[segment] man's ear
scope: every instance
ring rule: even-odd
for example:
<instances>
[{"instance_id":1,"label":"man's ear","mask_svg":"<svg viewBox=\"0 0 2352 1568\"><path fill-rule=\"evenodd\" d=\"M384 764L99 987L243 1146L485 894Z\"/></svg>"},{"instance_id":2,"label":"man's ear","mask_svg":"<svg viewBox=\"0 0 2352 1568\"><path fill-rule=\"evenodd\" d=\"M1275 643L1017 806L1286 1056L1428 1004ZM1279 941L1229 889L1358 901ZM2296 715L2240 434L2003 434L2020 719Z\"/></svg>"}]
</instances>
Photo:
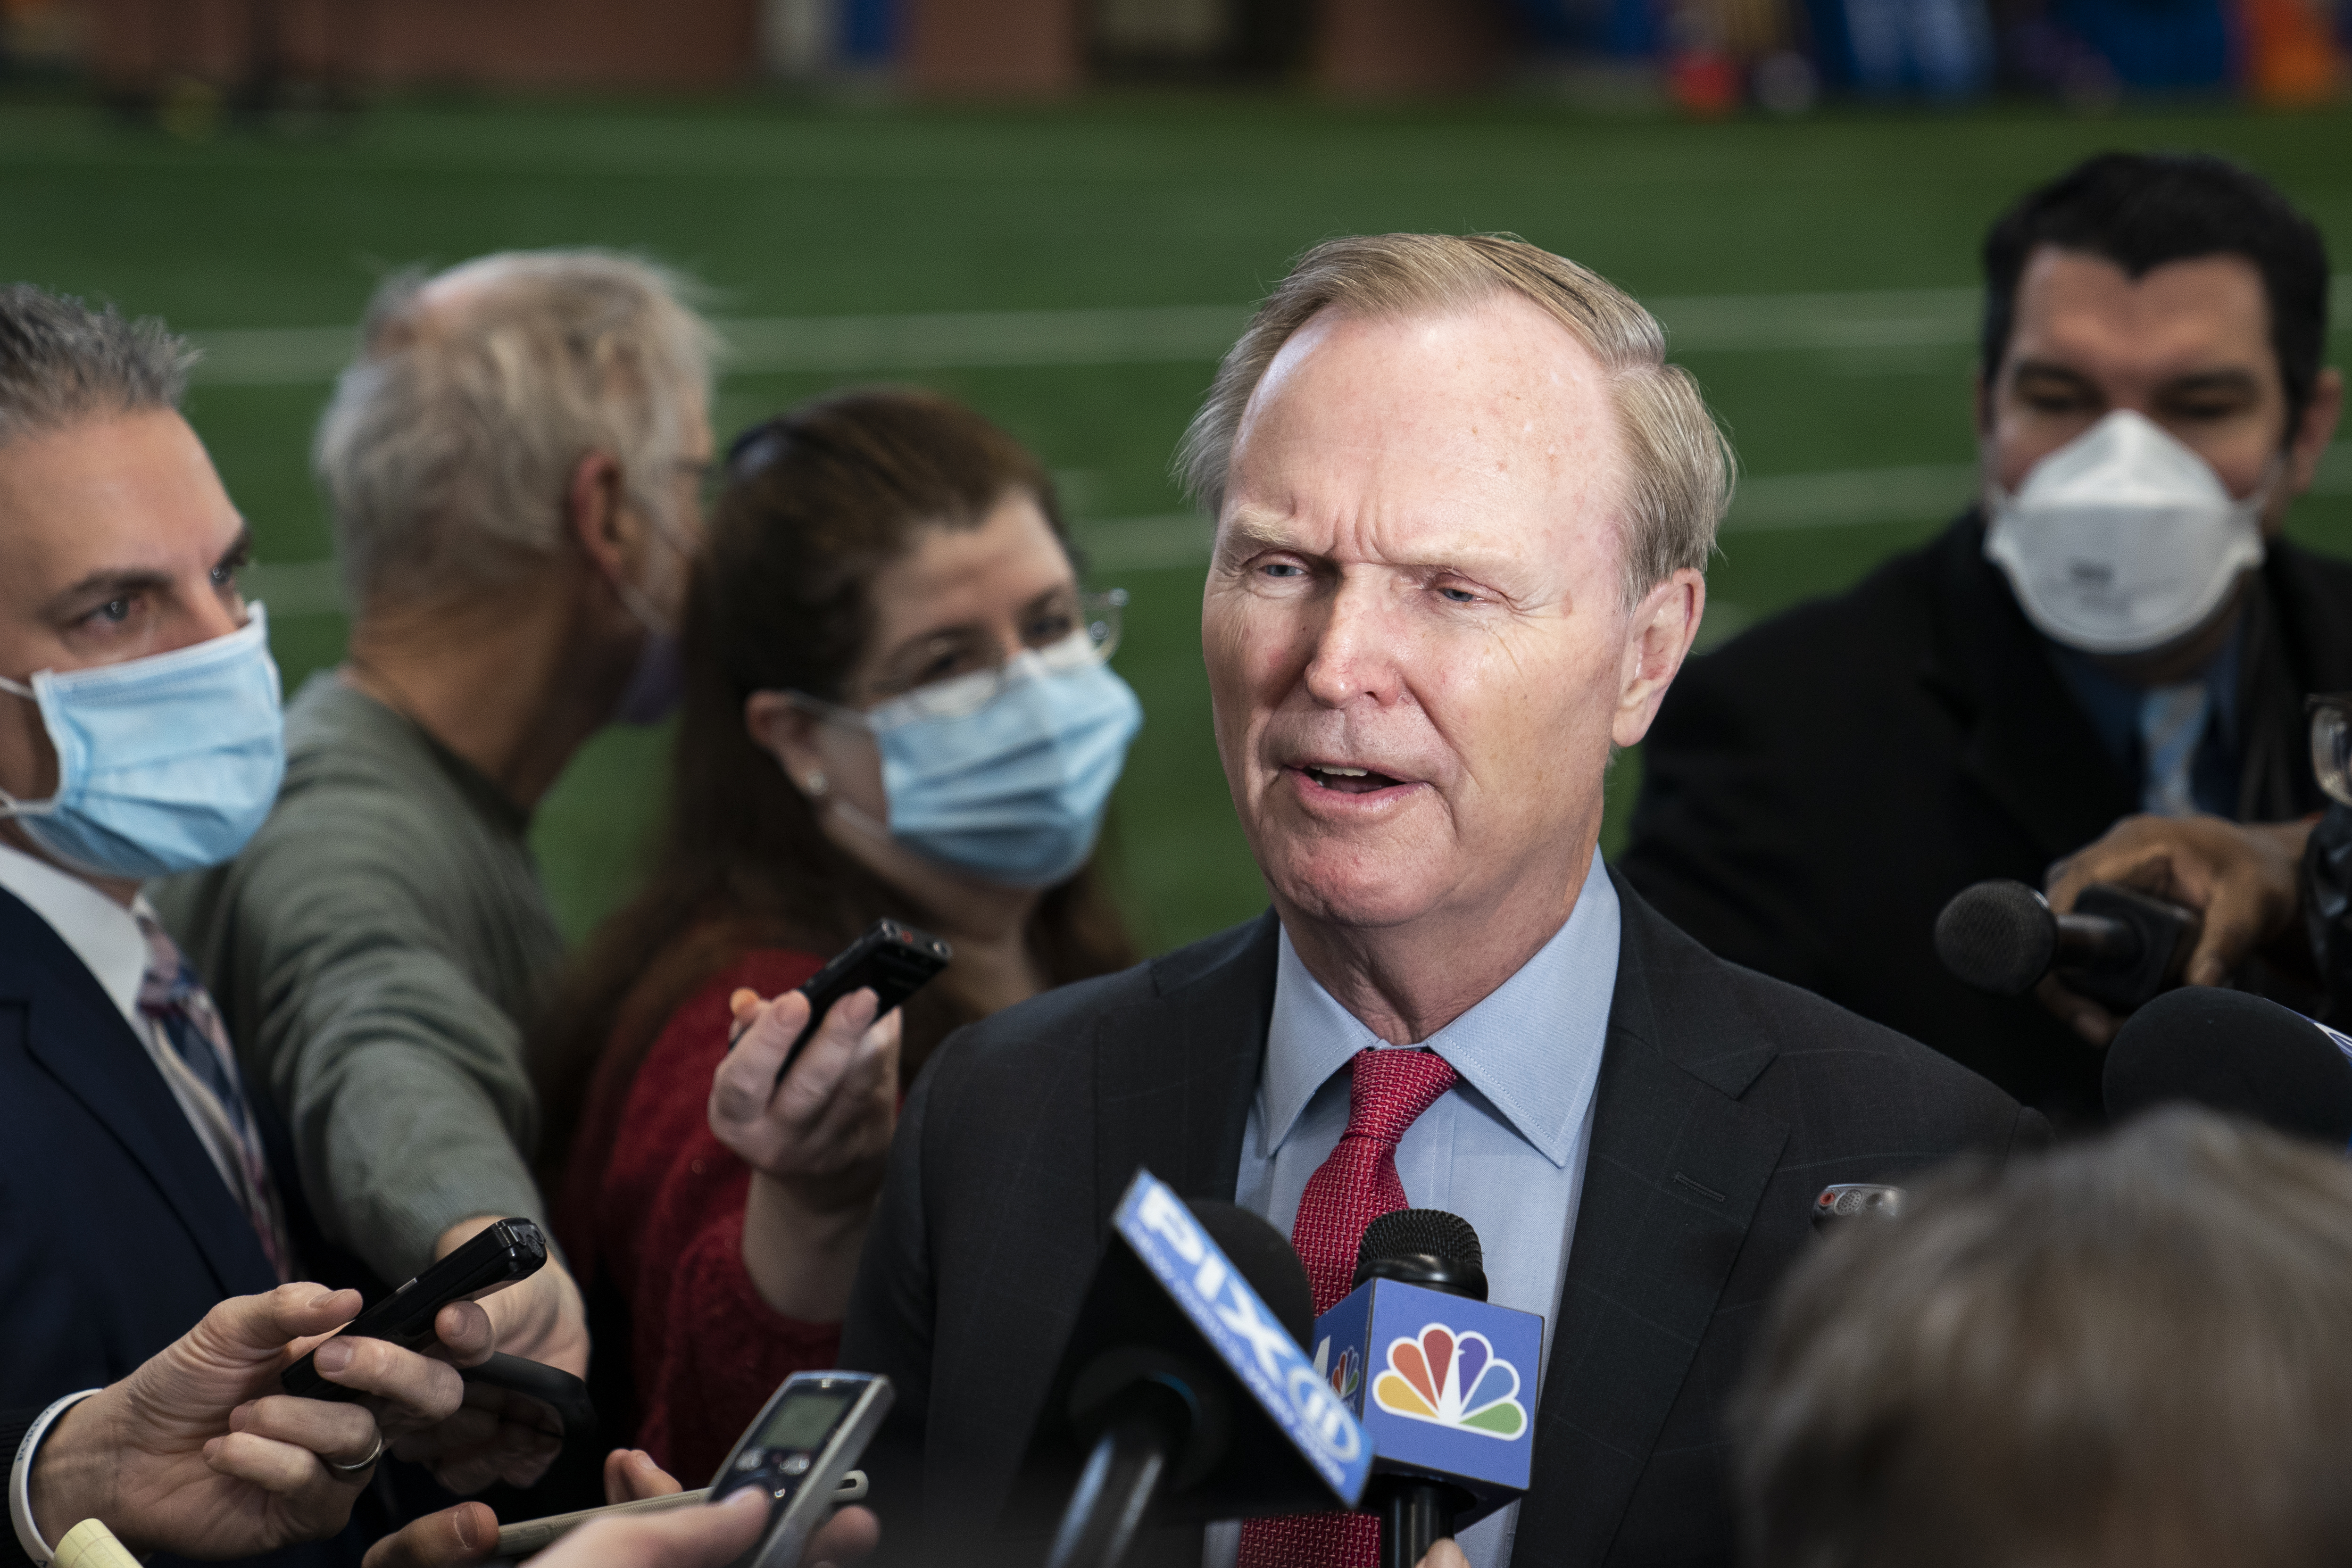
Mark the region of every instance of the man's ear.
<instances>
[{"instance_id":1,"label":"man's ear","mask_svg":"<svg viewBox=\"0 0 2352 1568\"><path fill-rule=\"evenodd\" d=\"M747 733L756 746L777 759L795 789L811 797L824 794L823 758L816 737L822 719L782 692L757 690L745 698L744 721ZM812 779L821 781L812 789Z\"/></svg>"},{"instance_id":2,"label":"man's ear","mask_svg":"<svg viewBox=\"0 0 2352 1568\"><path fill-rule=\"evenodd\" d=\"M2312 486L2318 465L2338 428L2344 400L2343 372L2333 367L2323 368L2315 381L2312 396L2288 442L2286 487L2290 495L2300 495Z\"/></svg>"},{"instance_id":3,"label":"man's ear","mask_svg":"<svg viewBox=\"0 0 2352 1568\"><path fill-rule=\"evenodd\" d=\"M1612 739L1619 747L1634 746L1646 735L1667 689L1693 645L1705 610L1706 580L1698 570L1685 568L1654 587L1637 606L1628 623L1620 696L1612 722Z\"/></svg>"},{"instance_id":4,"label":"man's ear","mask_svg":"<svg viewBox=\"0 0 2352 1568\"><path fill-rule=\"evenodd\" d=\"M1993 423L1990 398L1991 391L1983 363L1980 359L1972 367L1970 387L1974 427L1980 444L1990 440Z\"/></svg>"},{"instance_id":5,"label":"man's ear","mask_svg":"<svg viewBox=\"0 0 2352 1568\"><path fill-rule=\"evenodd\" d=\"M567 534L603 578L616 585L629 581L633 572L634 534L625 512L625 490L620 464L608 454L593 450L582 456L572 473L564 496L564 521Z\"/></svg>"}]
</instances>

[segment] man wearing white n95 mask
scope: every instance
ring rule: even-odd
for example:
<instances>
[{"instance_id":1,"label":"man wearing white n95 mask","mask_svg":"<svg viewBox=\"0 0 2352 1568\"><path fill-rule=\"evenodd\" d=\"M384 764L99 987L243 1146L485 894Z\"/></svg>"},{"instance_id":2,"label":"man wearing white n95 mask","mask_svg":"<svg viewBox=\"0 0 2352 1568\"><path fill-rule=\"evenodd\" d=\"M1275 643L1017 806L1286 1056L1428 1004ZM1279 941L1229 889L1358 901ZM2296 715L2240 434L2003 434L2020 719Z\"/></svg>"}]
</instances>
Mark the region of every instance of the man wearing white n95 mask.
<instances>
[{"instance_id":1,"label":"man wearing white n95 mask","mask_svg":"<svg viewBox=\"0 0 2352 1568\"><path fill-rule=\"evenodd\" d=\"M1928 1042L2060 1119L2095 1119L2100 1058L2040 1004L1970 992L1937 966L1929 936L1942 905L1969 883L2000 876L2041 885L2046 869L2134 813L2290 822L2325 806L2305 751L2304 694L2352 687L2352 570L2281 538L2289 504L2309 486L2338 422L2342 377L2324 365L2329 267L2318 230L2256 176L2210 157L2105 154L2028 195L1995 225L1985 246L1987 298L1976 407L1982 504L1922 550L1893 559L1844 597L1795 610L1696 661L1665 704L1644 753L1643 793L1622 868L1666 913L1723 956L1801 985Z\"/></svg>"},{"instance_id":2,"label":"man wearing white n95 mask","mask_svg":"<svg viewBox=\"0 0 2352 1568\"><path fill-rule=\"evenodd\" d=\"M345 664L313 677L288 706L288 777L275 810L235 862L168 887L157 901L210 986L265 1094L284 1115L321 1239L386 1284L409 1277L501 1216L548 1217L530 1166L539 1112L521 1048L530 1008L562 954L562 940L528 845L530 814L583 743L608 722L657 719L676 695L675 627L689 559L700 542L697 479L708 462L708 329L677 298L677 279L645 263L592 251L492 255L429 277L399 277L380 291L318 433L316 454L353 618ZM590 1354L582 1295L559 1259L486 1304L508 1350L583 1375Z\"/></svg>"}]
</instances>

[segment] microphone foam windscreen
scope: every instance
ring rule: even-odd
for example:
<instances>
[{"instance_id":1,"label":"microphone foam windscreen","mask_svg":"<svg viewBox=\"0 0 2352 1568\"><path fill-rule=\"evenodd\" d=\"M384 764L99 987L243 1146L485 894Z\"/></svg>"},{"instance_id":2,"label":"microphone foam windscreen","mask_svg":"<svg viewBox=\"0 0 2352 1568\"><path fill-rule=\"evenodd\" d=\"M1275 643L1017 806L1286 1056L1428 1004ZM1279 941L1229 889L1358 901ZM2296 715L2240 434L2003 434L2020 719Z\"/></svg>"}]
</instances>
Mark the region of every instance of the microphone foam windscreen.
<instances>
[{"instance_id":1,"label":"microphone foam windscreen","mask_svg":"<svg viewBox=\"0 0 2352 1568\"><path fill-rule=\"evenodd\" d=\"M1938 915L1934 931L1935 951L1947 970L1974 988L2000 996L2019 996L2031 989L2049 969L2057 949L2057 919L2042 895L2025 883L2005 879L1974 883L1956 895Z\"/></svg>"},{"instance_id":2,"label":"microphone foam windscreen","mask_svg":"<svg viewBox=\"0 0 2352 1568\"><path fill-rule=\"evenodd\" d=\"M1427 1254L1483 1273L1483 1249L1474 1226L1459 1216L1445 1210L1406 1208L1375 1218L1368 1227L1359 1248L1357 1267L1360 1271L1370 1260Z\"/></svg>"},{"instance_id":3,"label":"microphone foam windscreen","mask_svg":"<svg viewBox=\"0 0 2352 1568\"><path fill-rule=\"evenodd\" d=\"M2159 1103L2185 1101L2260 1120L2277 1129L2343 1146L2352 1142L2352 1061L2315 1023L2274 1002L2238 991L2191 986L2162 994L2131 1015L2108 1050L2103 1078L2104 1101L2110 1117L2117 1120Z\"/></svg>"},{"instance_id":4,"label":"microphone foam windscreen","mask_svg":"<svg viewBox=\"0 0 2352 1568\"><path fill-rule=\"evenodd\" d=\"M1196 1220L1294 1340L1304 1345L1312 1334L1315 1318L1312 1291L1303 1265L1288 1239L1263 1218L1232 1203L1214 1199L1193 1199L1187 1204Z\"/></svg>"}]
</instances>

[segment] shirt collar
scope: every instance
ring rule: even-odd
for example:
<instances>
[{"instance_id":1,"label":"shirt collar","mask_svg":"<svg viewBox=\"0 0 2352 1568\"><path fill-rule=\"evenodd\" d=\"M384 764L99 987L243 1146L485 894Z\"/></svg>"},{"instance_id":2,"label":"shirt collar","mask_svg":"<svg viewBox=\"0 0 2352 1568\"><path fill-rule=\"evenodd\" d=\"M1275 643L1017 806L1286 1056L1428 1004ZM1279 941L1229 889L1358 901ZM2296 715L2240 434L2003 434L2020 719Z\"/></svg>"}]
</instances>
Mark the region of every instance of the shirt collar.
<instances>
[{"instance_id":1,"label":"shirt collar","mask_svg":"<svg viewBox=\"0 0 2352 1568\"><path fill-rule=\"evenodd\" d=\"M139 925L141 915L152 915L143 894L127 910L86 882L5 842L0 842L0 886L22 901L47 923L91 973L135 1030L139 1029L138 997L150 958L149 944Z\"/></svg>"},{"instance_id":2,"label":"shirt collar","mask_svg":"<svg viewBox=\"0 0 2352 1568\"><path fill-rule=\"evenodd\" d=\"M1620 902L1597 849L1573 911L1559 931L1501 986L1423 1043L1445 1060L1528 1144L1559 1166L1570 1160L1584 1109L1582 1095L1566 1092L1582 1075L1563 1070L1563 1053L1589 1051L1596 1061L1613 997L1621 935ZM1280 934L1275 999L1256 1107L1266 1155L1280 1147L1318 1090L1361 1049L1387 1045L1348 1011L1308 972L1286 930Z\"/></svg>"}]
</instances>

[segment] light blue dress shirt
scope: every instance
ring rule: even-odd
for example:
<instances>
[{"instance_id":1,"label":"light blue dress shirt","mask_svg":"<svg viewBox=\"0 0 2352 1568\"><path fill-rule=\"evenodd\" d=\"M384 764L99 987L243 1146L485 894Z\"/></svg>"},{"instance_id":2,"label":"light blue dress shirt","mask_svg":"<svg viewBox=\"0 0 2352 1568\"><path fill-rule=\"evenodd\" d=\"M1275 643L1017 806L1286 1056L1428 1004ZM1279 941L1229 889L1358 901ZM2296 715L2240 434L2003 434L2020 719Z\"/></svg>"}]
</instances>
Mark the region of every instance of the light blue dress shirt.
<instances>
[{"instance_id":1,"label":"light blue dress shirt","mask_svg":"<svg viewBox=\"0 0 2352 1568\"><path fill-rule=\"evenodd\" d=\"M1454 1068L1460 1080L1405 1132L1397 1153L1398 1172L1411 1206L1448 1210L1470 1221L1481 1238L1492 1302L1543 1316L1547 1364L1590 1138L1591 1110L1618 966L1621 929L1618 897L1597 852L1570 919L1517 973L1455 1020L1423 1042ZM1387 1047L1309 975L1286 932L1280 937L1277 977L1265 1061L1246 1124L1235 1201L1290 1234L1307 1180L1338 1145L1349 1119L1350 1061L1360 1049ZM1464 1531L1459 1542L1474 1568L1504 1568L1509 1558L1518 1508L1516 1503ZM1228 1522L1209 1528L1203 1568L1234 1568L1241 1526ZM1532 1374L1539 1398L1542 1367Z\"/></svg>"}]
</instances>

